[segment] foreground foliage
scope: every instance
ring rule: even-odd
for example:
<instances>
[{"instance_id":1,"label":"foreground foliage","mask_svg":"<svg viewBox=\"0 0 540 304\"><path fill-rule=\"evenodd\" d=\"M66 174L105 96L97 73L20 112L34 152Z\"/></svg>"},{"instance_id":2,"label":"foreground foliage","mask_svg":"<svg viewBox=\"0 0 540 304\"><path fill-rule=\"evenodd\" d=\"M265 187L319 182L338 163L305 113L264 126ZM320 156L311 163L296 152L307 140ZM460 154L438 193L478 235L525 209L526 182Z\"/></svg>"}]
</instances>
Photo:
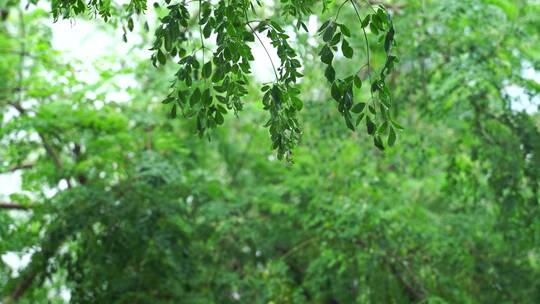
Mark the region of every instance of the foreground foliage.
<instances>
[{"instance_id":1,"label":"foreground foliage","mask_svg":"<svg viewBox=\"0 0 540 304\"><path fill-rule=\"evenodd\" d=\"M224 115L231 111L237 115L243 108L252 72L250 64L254 59L250 43L257 40L264 47L275 76L275 81L262 85L264 109L270 113L270 118L265 124L271 135L273 149L277 150L277 157L291 159L292 150L301 138L302 128L296 116L303 107L298 84L301 77L302 63L290 42L300 34L300 30L308 32L305 20L313 11L316 1L280 1L274 16L264 17L267 4L258 1L236 0L171 2L166 0L166 6L155 33L151 58L154 66L165 65L168 60L176 61L179 66L163 103L172 104L170 115L175 118L179 110L185 118L196 118L196 129L201 137L217 126L224 123ZM388 145L392 146L396 139L395 128L401 128L391 117L392 102L385 77L392 72L397 57L391 53L395 32L391 16L383 5L375 7L367 0L364 16L360 13L361 4L354 0L346 0L341 3L334 14L325 21L318 31L324 42L319 54L321 61L327 65L325 74L335 100L348 128L354 131L364 118L369 134L373 136L375 146L384 151L384 144L381 136L388 136ZM88 7L77 1L52 1L52 13L55 19L72 17L90 10L98 14L107 21L112 17L118 19L124 30L134 31L133 15L144 13L146 9L146 2L138 0L132 0L129 4L115 8L126 13L118 16L112 14L113 8L109 2L90 1ZM355 28L360 28L366 48L366 63L347 77L337 78L333 60L339 49L344 57L351 59L354 53L350 43L353 34L347 25L339 22L340 14L346 5L351 6L357 17ZM366 28L384 42L385 62L378 75L373 73ZM364 69L368 76L371 98L358 102L354 96L362 87L360 76ZM279 58L280 63L274 63L268 50L261 38L262 33L266 35ZM319 8L324 13L339 5L333 0L325 0ZM153 7L160 11L160 4L155 2ZM360 113L354 124L353 113ZM294 23L294 28L288 25Z\"/></svg>"}]
</instances>

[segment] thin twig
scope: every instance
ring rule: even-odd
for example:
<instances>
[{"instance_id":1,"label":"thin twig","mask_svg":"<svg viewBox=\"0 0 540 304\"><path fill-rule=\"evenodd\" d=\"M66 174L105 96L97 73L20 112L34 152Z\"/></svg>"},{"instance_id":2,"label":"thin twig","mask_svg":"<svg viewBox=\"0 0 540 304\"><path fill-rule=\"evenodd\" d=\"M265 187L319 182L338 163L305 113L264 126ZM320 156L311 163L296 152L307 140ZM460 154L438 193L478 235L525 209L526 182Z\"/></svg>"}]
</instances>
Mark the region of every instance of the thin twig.
<instances>
[{"instance_id":1,"label":"thin twig","mask_svg":"<svg viewBox=\"0 0 540 304\"><path fill-rule=\"evenodd\" d=\"M246 24L251 30L254 35L258 40L266 53L270 61L276 78L276 82L279 82L279 79L276 68L269 52L265 46L263 42L258 35L255 30L250 24L248 18L247 12L245 9L244 11L246 19Z\"/></svg>"},{"instance_id":2,"label":"thin twig","mask_svg":"<svg viewBox=\"0 0 540 304\"><path fill-rule=\"evenodd\" d=\"M21 163L8 168L6 170L2 171L0 171L0 174L5 173L14 172L19 170L30 169L34 167L36 165L33 163Z\"/></svg>"},{"instance_id":3,"label":"thin twig","mask_svg":"<svg viewBox=\"0 0 540 304\"><path fill-rule=\"evenodd\" d=\"M311 238L306 240L295 246L288 251L279 258L284 259L285 259L297 251L305 247L320 238L319 236L315 236Z\"/></svg>"},{"instance_id":4,"label":"thin twig","mask_svg":"<svg viewBox=\"0 0 540 304\"><path fill-rule=\"evenodd\" d=\"M351 0L351 3L354 9L361 26L363 33L366 47L367 63L367 73L370 84L371 87L372 84L371 71L370 60L370 56L369 43L365 29L362 25L362 19L357 8L355 3L354 0ZM371 98L373 101L373 92L370 87L370 90Z\"/></svg>"}]
</instances>

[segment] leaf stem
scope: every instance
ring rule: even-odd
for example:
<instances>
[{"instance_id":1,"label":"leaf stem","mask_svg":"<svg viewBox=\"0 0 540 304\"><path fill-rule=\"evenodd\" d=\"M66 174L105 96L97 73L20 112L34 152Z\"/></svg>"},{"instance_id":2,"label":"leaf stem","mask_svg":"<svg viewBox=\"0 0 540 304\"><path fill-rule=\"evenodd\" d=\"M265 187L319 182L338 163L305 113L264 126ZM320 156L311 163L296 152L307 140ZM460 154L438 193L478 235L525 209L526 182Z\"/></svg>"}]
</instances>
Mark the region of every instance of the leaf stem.
<instances>
[{"instance_id":1,"label":"leaf stem","mask_svg":"<svg viewBox=\"0 0 540 304\"><path fill-rule=\"evenodd\" d=\"M247 11L244 8L244 11L246 19L246 25L250 28L252 32L259 42L263 48L267 55L272 66L273 70L276 80L276 82L279 82L279 79L276 68L269 52L263 42L258 35L255 30L250 24L248 17Z\"/></svg>"},{"instance_id":2,"label":"leaf stem","mask_svg":"<svg viewBox=\"0 0 540 304\"><path fill-rule=\"evenodd\" d=\"M367 72L371 87L372 84L371 72L370 57L369 42L367 36L367 34L364 27L361 25L364 38L366 47L367 63ZM362 19L357 8L355 2L354 4L354 0L351 0L351 3L354 9L358 19L360 23L362 23ZM371 97L373 100L373 94L370 86L369 91L370 90Z\"/></svg>"},{"instance_id":3,"label":"leaf stem","mask_svg":"<svg viewBox=\"0 0 540 304\"><path fill-rule=\"evenodd\" d=\"M204 39L202 27L200 20L201 20L202 2L202 0L199 0L199 8L198 13L200 38L201 42L202 54L202 65L204 68L205 62L205 54L204 50L206 49L204 41ZM207 82L207 80L205 77L205 82Z\"/></svg>"},{"instance_id":4,"label":"leaf stem","mask_svg":"<svg viewBox=\"0 0 540 304\"><path fill-rule=\"evenodd\" d=\"M334 19L334 22L335 24L339 16L342 9L347 2L352 1L350 0L345 0L340 6L338 9L338 10Z\"/></svg>"}]
</instances>

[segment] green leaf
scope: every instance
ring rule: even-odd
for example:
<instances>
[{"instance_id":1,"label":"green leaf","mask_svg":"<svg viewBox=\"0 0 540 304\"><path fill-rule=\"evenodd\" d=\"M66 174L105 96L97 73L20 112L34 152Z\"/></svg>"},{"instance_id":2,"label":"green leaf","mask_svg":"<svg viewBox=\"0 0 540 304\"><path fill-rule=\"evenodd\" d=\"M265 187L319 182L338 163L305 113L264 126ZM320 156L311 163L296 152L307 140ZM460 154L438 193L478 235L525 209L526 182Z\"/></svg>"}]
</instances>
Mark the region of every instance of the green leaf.
<instances>
[{"instance_id":1,"label":"green leaf","mask_svg":"<svg viewBox=\"0 0 540 304\"><path fill-rule=\"evenodd\" d=\"M374 139L374 144L379 150L384 151L385 149L381 138L379 137L381 136L374 136L373 141Z\"/></svg>"},{"instance_id":2,"label":"green leaf","mask_svg":"<svg viewBox=\"0 0 540 304\"><path fill-rule=\"evenodd\" d=\"M392 125L397 129L400 130L404 130L404 129L400 124L393 120L391 120Z\"/></svg>"},{"instance_id":3,"label":"green leaf","mask_svg":"<svg viewBox=\"0 0 540 304\"><path fill-rule=\"evenodd\" d=\"M342 43L342 51L345 57L350 58L352 58L354 53L352 48L350 46L347 40L344 39Z\"/></svg>"},{"instance_id":4,"label":"green leaf","mask_svg":"<svg viewBox=\"0 0 540 304\"><path fill-rule=\"evenodd\" d=\"M328 45L325 45L321 51L320 53L321 59L322 62L329 65L332 64L333 58L334 56L332 51Z\"/></svg>"},{"instance_id":5,"label":"green leaf","mask_svg":"<svg viewBox=\"0 0 540 304\"><path fill-rule=\"evenodd\" d=\"M303 102L298 98L296 97L292 97L292 103L295 109L298 111L302 110L303 106Z\"/></svg>"},{"instance_id":6,"label":"green leaf","mask_svg":"<svg viewBox=\"0 0 540 304\"><path fill-rule=\"evenodd\" d=\"M160 48L157 53L157 58L160 64L164 65L166 62L166 58L164 54L161 50Z\"/></svg>"},{"instance_id":7,"label":"green leaf","mask_svg":"<svg viewBox=\"0 0 540 304\"><path fill-rule=\"evenodd\" d=\"M348 37L351 37L351 34L349 28L343 24L340 24L340 29L343 34L344 35Z\"/></svg>"},{"instance_id":8,"label":"green leaf","mask_svg":"<svg viewBox=\"0 0 540 304\"><path fill-rule=\"evenodd\" d=\"M331 95L333 98L334 99L339 102L339 100L340 102L342 97L340 89L336 83L337 82L334 82L331 87Z\"/></svg>"},{"instance_id":9,"label":"green leaf","mask_svg":"<svg viewBox=\"0 0 540 304\"><path fill-rule=\"evenodd\" d=\"M175 99L172 97L170 96L166 98L162 101L163 104L167 104L173 102Z\"/></svg>"},{"instance_id":10,"label":"green leaf","mask_svg":"<svg viewBox=\"0 0 540 304\"><path fill-rule=\"evenodd\" d=\"M371 32L375 35L378 35L379 33L379 29L374 22L371 22L370 24L370 28Z\"/></svg>"},{"instance_id":11,"label":"green leaf","mask_svg":"<svg viewBox=\"0 0 540 304\"><path fill-rule=\"evenodd\" d=\"M190 106L192 106L192 107L200 101L201 97L201 93L199 89L200 88L196 88L192 94L190 98Z\"/></svg>"},{"instance_id":12,"label":"green leaf","mask_svg":"<svg viewBox=\"0 0 540 304\"><path fill-rule=\"evenodd\" d=\"M378 14L372 14L372 22L371 27L375 26L377 29L378 30L383 31L384 29L383 22L380 15Z\"/></svg>"},{"instance_id":13,"label":"green leaf","mask_svg":"<svg viewBox=\"0 0 540 304\"><path fill-rule=\"evenodd\" d=\"M276 104L280 104L281 102L281 91L277 85L274 85L271 90L271 95L273 99Z\"/></svg>"},{"instance_id":14,"label":"green leaf","mask_svg":"<svg viewBox=\"0 0 540 304\"><path fill-rule=\"evenodd\" d=\"M394 38L394 28L392 27L391 26L385 37L384 48L386 53L388 54L390 50L390 48Z\"/></svg>"},{"instance_id":15,"label":"green leaf","mask_svg":"<svg viewBox=\"0 0 540 304\"><path fill-rule=\"evenodd\" d=\"M336 74L335 70L332 65L328 65L325 71L325 76L327 80L331 83L334 82Z\"/></svg>"},{"instance_id":16,"label":"green leaf","mask_svg":"<svg viewBox=\"0 0 540 304\"><path fill-rule=\"evenodd\" d=\"M334 46L338 44L341 40L341 33L337 33L337 35L336 33L330 42L329 45Z\"/></svg>"},{"instance_id":17,"label":"green leaf","mask_svg":"<svg viewBox=\"0 0 540 304\"><path fill-rule=\"evenodd\" d=\"M210 61L205 64L204 65L202 71L202 76L205 78L209 78L211 76L212 72L212 63Z\"/></svg>"},{"instance_id":18,"label":"green leaf","mask_svg":"<svg viewBox=\"0 0 540 304\"><path fill-rule=\"evenodd\" d=\"M367 131L369 135L374 135L376 129L376 125L373 122L369 116L366 116L366 123Z\"/></svg>"},{"instance_id":19,"label":"green leaf","mask_svg":"<svg viewBox=\"0 0 540 304\"><path fill-rule=\"evenodd\" d=\"M215 117L215 122L219 125L223 124L224 123L224 119L223 115L219 112L216 112Z\"/></svg>"},{"instance_id":20,"label":"green leaf","mask_svg":"<svg viewBox=\"0 0 540 304\"><path fill-rule=\"evenodd\" d=\"M353 95L352 88L350 87L345 89L345 94L343 95L342 102L345 109L349 110L352 108L353 104Z\"/></svg>"},{"instance_id":21,"label":"green leaf","mask_svg":"<svg viewBox=\"0 0 540 304\"><path fill-rule=\"evenodd\" d=\"M363 112L364 109L366 105L367 104L362 102L360 103L359 103L353 106L354 107L350 110L354 113L359 113Z\"/></svg>"},{"instance_id":22,"label":"green leaf","mask_svg":"<svg viewBox=\"0 0 540 304\"><path fill-rule=\"evenodd\" d=\"M359 90L362 86L362 82L359 76L357 75L355 75L354 80L354 84Z\"/></svg>"},{"instance_id":23,"label":"green leaf","mask_svg":"<svg viewBox=\"0 0 540 304\"><path fill-rule=\"evenodd\" d=\"M367 15L364 19L361 24L362 28L366 28L370 22L371 15Z\"/></svg>"},{"instance_id":24,"label":"green leaf","mask_svg":"<svg viewBox=\"0 0 540 304\"><path fill-rule=\"evenodd\" d=\"M377 131L378 134L383 134L387 131L388 127L388 122L386 121L384 121L379 127Z\"/></svg>"},{"instance_id":25,"label":"green leaf","mask_svg":"<svg viewBox=\"0 0 540 304\"><path fill-rule=\"evenodd\" d=\"M344 116L346 124L346 125L350 130L355 131L355 127L351 120L352 119L349 113L347 112Z\"/></svg>"},{"instance_id":26,"label":"green leaf","mask_svg":"<svg viewBox=\"0 0 540 304\"><path fill-rule=\"evenodd\" d=\"M217 110L223 114L227 114L227 109L221 105L218 104L217 106Z\"/></svg>"},{"instance_id":27,"label":"green leaf","mask_svg":"<svg viewBox=\"0 0 540 304\"><path fill-rule=\"evenodd\" d=\"M357 117L356 123L355 123L357 127L359 125L365 116L365 115L366 114L362 113Z\"/></svg>"},{"instance_id":28,"label":"green leaf","mask_svg":"<svg viewBox=\"0 0 540 304\"><path fill-rule=\"evenodd\" d=\"M389 146L393 146L395 144L397 136L396 137L396 133L393 127L390 127L388 137L388 144Z\"/></svg>"},{"instance_id":29,"label":"green leaf","mask_svg":"<svg viewBox=\"0 0 540 304\"><path fill-rule=\"evenodd\" d=\"M201 97L201 99L204 105L208 106L211 105L213 99L212 96L211 92L209 88L207 88L203 93Z\"/></svg>"},{"instance_id":30,"label":"green leaf","mask_svg":"<svg viewBox=\"0 0 540 304\"><path fill-rule=\"evenodd\" d=\"M317 32L319 32L319 33L326 29L328 25L329 25L331 21L330 20L326 20L328 21L324 22L318 30Z\"/></svg>"},{"instance_id":31,"label":"green leaf","mask_svg":"<svg viewBox=\"0 0 540 304\"><path fill-rule=\"evenodd\" d=\"M134 24L132 18L129 18L128 21L128 28L130 32L132 32L134 28Z\"/></svg>"},{"instance_id":32,"label":"green leaf","mask_svg":"<svg viewBox=\"0 0 540 304\"><path fill-rule=\"evenodd\" d=\"M182 48L181 47L178 51L178 55L182 58L183 56L184 58L187 52L186 49Z\"/></svg>"},{"instance_id":33,"label":"green leaf","mask_svg":"<svg viewBox=\"0 0 540 304\"><path fill-rule=\"evenodd\" d=\"M310 31L309 30L306 24L303 22L299 20L297 22L297 29L301 29L299 28L302 27L306 33Z\"/></svg>"},{"instance_id":34,"label":"green leaf","mask_svg":"<svg viewBox=\"0 0 540 304\"><path fill-rule=\"evenodd\" d=\"M333 23L326 27L326 28L323 35L323 40L326 42L328 42L333 38L335 31L336 28L334 24Z\"/></svg>"},{"instance_id":35,"label":"green leaf","mask_svg":"<svg viewBox=\"0 0 540 304\"><path fill-rule=\"evenodd\" d=\"M203 34L205 38L209 38L211 35L213 29L211 25L211 24L207 23L203 29Z\"/></svg>"}]
</instances>

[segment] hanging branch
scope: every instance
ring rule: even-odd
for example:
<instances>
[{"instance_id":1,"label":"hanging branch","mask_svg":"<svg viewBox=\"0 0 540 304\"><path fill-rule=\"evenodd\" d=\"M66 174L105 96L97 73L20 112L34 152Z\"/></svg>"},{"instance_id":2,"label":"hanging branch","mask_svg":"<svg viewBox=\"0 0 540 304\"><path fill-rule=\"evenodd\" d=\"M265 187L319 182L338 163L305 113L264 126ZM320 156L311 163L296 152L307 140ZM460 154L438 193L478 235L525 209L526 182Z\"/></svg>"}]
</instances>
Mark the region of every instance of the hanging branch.
<instances>
[{"instance_id":1,"label":"hanging branch","mask_svg":"<svg viewBox=\"0 0 540 304\"><path fill-rule=\"evenodd\" d=\"M348 128L354 131L359 124L364 120L367 133L373 137L374 145L382 151L389 146L393 146L397 138L396 130L402 130L401 126L391 117L392 102L389 88L386 84L386 77L394 70L394 65L398 60L392 53L395 32L390 14L382 5L376 8L366 1L371 12L362 17L358 5L354 0L345 0L339 8L334 20L328 20L319 28L318 32L325 44L319 53L321 61L326 65L325 77L331 85L331 96L337 102L338 110L343 117ZM340 51L347 59L353 58L355 53L349 41L352 36L348 26L338 22L339 14L346 3L351 4L362 30L367 59L365 64L360 69L350 76L339 78L334 67L335 54ZM384 42L384 50L386 54L386 61L380 69L379 75L374 75L370 55L370 43L368 38L367 27L370 32ZM366 101L357 101L354 96L363 86L363 82L359 75L365 66L367 66L367 76L369 83L368 87L370 98ZM387 137L384 142L382 137ZM354 120L353 115L357 115Z\"/></svg>"},{"instance_id":2,"label":"hanging branch","mask_svg":"<svg viewBox=\"0 0 540 304\"><path fill-rule=\"evenodd\" d=\"M256 6L263 7L262 1L234 0L193 0L178 2L165 1L167 14L161 18L152 47L151 59L154 66L166 65L168 61L176 62L179 66L163 104L170 104L170 117L175 118L179 108L185 118L195 118L197 132L201 137L210 135L211 131L224 123L225 115L231 111L238 114L243 108L252 72L250 63L255 59L249 43L259 40L269 60L277 81L272 85L263 85L263 104L270 117L265 126L269 129L273 149L277 151L278 158L291 159L292 151L300 140L302 129L296 115L304 106L297 84L302 75L302 63L298 60L296 50L289 45L291 39L275 17L260 21L255 28L251 26L248 14L258 15ZM389 89L385 81L386 76L392 71L397 59L389 50L394 41L394 30L390 16L400 13L404 5L378 0L364 0L370 13L361 19L358 0L345 0L340 5L333 21L328 21L319 31L325 40L320 54L322 62L327 65L325 72L332 97L338 102L338 110L343 117L348 128L353 130L364 120L369 135L373 137L374 145L381 150L393 145L397 138L396 130L402 129L390 115L392 107ZM369 41L366 27L370 28L370 33L383 39L387 58L380 76L374 79L372 62L368 59L366 64L371 98L368 102L355 100L354 95L362 86L361 74L339 78L332 63L339 44L345 58L352 59L354 52L350 42L351 32L346 25L338 23L339 14L350 2L361 23L366 48L369 54ZM60 17L69 18L82 13L89 9L99 12L103 19L108 20L111 15L110 9L100 1L91 1L88 6L75 6L70 2L53 2L52 13L55 20ZM303 19L312 14L313 2L288 0L280 2L281 17L294 18L296 27L309 31ZM266 33L282 64L275 64L267 47L259 35L262 31ZM197 17L197 26L193 27L189 6L198 4ZM146 9L145 5L137 4L130 14L141 14ZM204 41L214 35L215 46L208 46ZM198 33L201 46L193 46L193 38ZM323 13L331 8L327 2L323 2ZM134 29L132 17L128 21L129 31ZM202 49L202 60L195 55ZM213 53L207 61L206 50Z\"/></svg>"}]
</instances>

